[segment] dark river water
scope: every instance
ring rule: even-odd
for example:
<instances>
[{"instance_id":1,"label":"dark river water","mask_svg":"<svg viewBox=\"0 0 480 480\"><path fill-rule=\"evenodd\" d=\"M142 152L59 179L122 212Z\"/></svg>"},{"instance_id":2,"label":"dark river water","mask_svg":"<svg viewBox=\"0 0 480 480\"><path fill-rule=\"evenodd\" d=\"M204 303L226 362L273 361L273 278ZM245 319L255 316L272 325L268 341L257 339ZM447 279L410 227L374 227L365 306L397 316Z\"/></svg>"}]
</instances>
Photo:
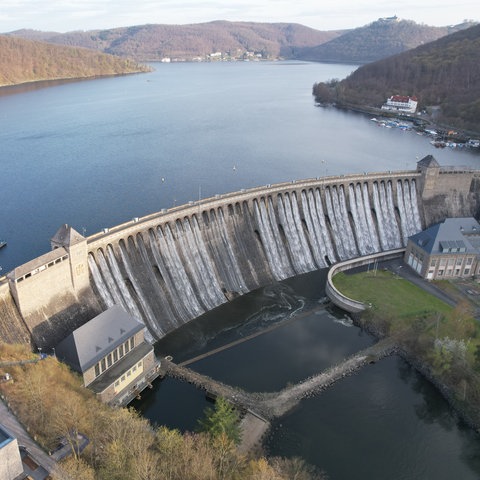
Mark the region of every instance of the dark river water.
<instances>
[{"instance_id":1,"label":"dark river water","mask_svg":"<svg viewBox=\"0 0 480 480\"><path fill-rule=\"evenodd\" d=\"M193 200L248 187L317 176L414 168L417 160L432 153L442 165L480 166L480 157L477 152L434 148L425 137L395 129L378 128L367 116L315 106L311 94L313 82L348 76L355 66L305 63L249 63L222 64L156 64L154 73L18 89L0 90L0 237L9 243L0 252L2 273L49 250L49 239L65 222L87 235L130 219ZM303 401L297 409L276 423L264 446L273 455L300 455L326 470L333 479L480 479L478 435L460 425L436 390L401 361L393 357L380 362L339 383L320 396ZM319 371L374 341L351 324L341 313L327 310L323 302L324 271L253 292L201 317L156 345L159 352L171 354L175 360L187 359L277 323L281 326L249 341L193 364L192 368L250 391L274 391ZM152 421L184 430L192 430L206 403L204 395L190 386L169 380L158 382L137 407Z\"/></svg>"}]
</instances>

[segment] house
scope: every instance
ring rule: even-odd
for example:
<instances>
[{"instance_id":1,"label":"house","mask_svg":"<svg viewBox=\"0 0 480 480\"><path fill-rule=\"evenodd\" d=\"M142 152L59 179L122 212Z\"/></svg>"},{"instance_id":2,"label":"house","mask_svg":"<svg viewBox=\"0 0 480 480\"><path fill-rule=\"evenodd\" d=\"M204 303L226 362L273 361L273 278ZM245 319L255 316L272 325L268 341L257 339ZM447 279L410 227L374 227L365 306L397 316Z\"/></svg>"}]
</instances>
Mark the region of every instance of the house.
<instances>
[{"instance_id":1,"label":"house","mask_svg":"<svg viewBox=\"0 0 480 480\"><path fill-rule=\"evenodd\" d=\"M480 274L480 225L473 217L467 218L449 218L421 232L409 237L404 257L405 262L424 278L430 280L438 279L467 278Z\"/></svg>"},{"instance_id":2,"label":"house","mask_svg":"<svg viewBox=\"0 0 480 480\"><path fill-rule=\"evenodd\" d=\"M23 477L20 476L24 473L24 470L17 440L14 436L10 434L6 428L0 425L0 480L12 480Z\"/></svg>"},{"instance_id":3,"label":"house","mask_svg":"<svg viewBox=\"0 0 480 480\"><path fill-rule=\"evenodd\" d=\"M151 381L159 375L159 365L154 354L153 346L146 342L144 336L144 326L128 314L122 307L115 305L102 313L71 333L55 347L57 357L83 376L85 386L94 391L102 402L117 405L125 405L134 398L145 388L151 385Z\"/></svg>"},{"instance_id":4,"label":"house","mask_svg":"<svg viewBox=\"0 0 480 480\"><path fill-rule=\"evenodd\" d=\"M400 95L393 95L387 99L386 103L380 108L383 110L388 110L401 112L408 113L415 113L417 108L418 102L417 97L404 96Z\"/></svg>"}]
</instances>

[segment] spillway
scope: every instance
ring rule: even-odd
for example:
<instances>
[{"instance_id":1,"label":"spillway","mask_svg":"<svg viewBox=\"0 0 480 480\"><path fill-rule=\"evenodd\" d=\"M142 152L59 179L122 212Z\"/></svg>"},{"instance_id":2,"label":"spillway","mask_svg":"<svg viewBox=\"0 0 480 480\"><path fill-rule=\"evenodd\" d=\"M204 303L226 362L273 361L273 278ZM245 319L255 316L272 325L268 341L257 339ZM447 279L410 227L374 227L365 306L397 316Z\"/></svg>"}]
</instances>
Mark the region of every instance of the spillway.
<instances>
[{"instance_id":1,"label":"spillway","mask_svg":"<svg viewBox=\"0 0 480 480\"><path fill-rule=\"evenodd\" d=\"M130 230L97 238L89 237L89 264L91 283L100 303L106 308L117 302L145 324L153 341L205 312L237 296L270 283L327 266L338 261L404 246L408 237L422 229L416 192L416 180L414 176L403 178L373 178L332 184L292 185L288 188L266 189L222 200L216 199L175 214L171 212L152 221L143 222L133 234Z\"/></svg>"}]
</instances>

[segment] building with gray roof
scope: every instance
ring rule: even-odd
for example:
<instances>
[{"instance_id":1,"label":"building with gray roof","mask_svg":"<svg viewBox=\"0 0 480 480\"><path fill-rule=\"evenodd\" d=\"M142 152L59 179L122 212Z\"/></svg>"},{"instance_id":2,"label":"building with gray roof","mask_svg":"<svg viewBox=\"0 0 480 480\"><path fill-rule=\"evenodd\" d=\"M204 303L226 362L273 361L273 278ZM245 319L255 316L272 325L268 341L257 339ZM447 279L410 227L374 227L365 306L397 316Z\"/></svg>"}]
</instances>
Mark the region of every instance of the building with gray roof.
<instances>
[{"instance_id":1,"label":"building with gray roof","mask_svg":"<svg viewBox=\"0 0 480 480\"><path fill-rule=\"evenodd\" d=\"M480 224L472 217L466 218L450 218L410 237L409 238L404 258L406 263L420 275L428 280L458 278L469 278L480 274Z\"/></svg>"},{"instance_id":2,"label":"building with gray roof","mask_svg":"<svg viewBox=\"0 0 480 480\"><path fill-rule=\"evenodd\" d=\"M124 404L140 393L156 375L158 367L152 346L145 341L144 334L144 326L128 314L122 307L115 305L94 318L71 333L55 347L57 357L83 376L85 386L94 391L102 401L114 404Z\"/></svg>"}]
</instances>

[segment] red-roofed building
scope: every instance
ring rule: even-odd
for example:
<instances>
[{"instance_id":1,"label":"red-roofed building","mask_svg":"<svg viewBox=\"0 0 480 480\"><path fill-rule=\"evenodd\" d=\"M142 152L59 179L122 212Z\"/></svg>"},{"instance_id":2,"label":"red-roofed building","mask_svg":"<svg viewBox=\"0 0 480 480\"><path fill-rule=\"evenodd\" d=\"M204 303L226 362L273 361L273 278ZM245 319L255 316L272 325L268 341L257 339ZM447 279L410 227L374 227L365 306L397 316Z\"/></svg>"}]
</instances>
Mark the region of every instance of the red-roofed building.
<instances>
[{"instance_id":1,"label":"red-roofed building","mask_svg":"<svg viewBox=\"0 0 480 480\"><path fill-rule=\"evenodd\" d=\"M409 113L415 113L417 108L418 102L417 97L404 96L400 95L394 95L389 97L384 105L382 105L382 109L387 110L391 110Z\"/></svg>"}]
</instances>

